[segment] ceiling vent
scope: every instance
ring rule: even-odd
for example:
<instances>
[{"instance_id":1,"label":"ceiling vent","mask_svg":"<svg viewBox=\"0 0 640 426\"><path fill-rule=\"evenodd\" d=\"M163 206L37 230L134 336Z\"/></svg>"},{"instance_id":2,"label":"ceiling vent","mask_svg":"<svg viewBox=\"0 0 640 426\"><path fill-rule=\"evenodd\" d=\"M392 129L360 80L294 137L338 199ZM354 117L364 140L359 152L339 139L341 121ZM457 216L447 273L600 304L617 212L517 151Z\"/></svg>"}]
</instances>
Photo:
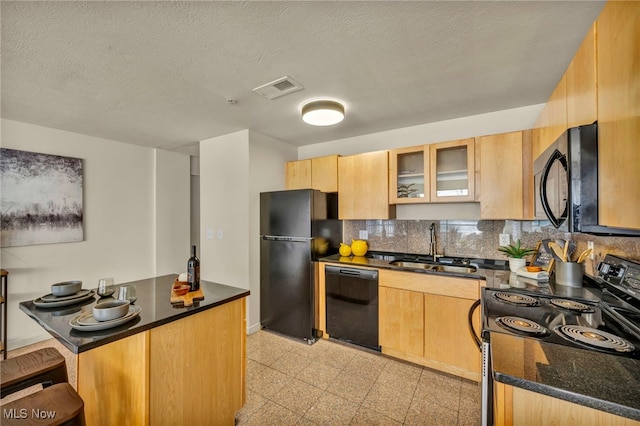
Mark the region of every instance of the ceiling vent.
<instances>
[{"instance_id":1,"label":"ceiling vent","mask_svg":"<svg viewBox=\"0 0 640 426\"><path fill-rule=\"evenodd\" d=\"M253 93L254 92L268 99L274 99L281 96L303 89L301 85L289 77L286 76L260 86L253 89Z\"/></svg>"}]
</instances>

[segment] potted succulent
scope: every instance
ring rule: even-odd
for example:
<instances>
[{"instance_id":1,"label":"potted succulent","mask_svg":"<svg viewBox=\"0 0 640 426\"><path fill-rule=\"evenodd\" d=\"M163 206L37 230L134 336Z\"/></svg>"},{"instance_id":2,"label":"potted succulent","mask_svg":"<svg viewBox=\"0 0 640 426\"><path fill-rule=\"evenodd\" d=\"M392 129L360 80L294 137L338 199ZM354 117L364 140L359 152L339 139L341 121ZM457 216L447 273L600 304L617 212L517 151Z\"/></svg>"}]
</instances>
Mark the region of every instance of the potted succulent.
<instances>
[{"instance_id":1,"label":"potted succulent","mask_svg":"<svg viewBox=\"0 0 640 426\"><path fill-rule=\"evenodd\" d=\"M501 246L497 249L508 257L510 270L514 272L523 267L526 266L526 261L525 257L531 254L535 253L535 249L521 246L521 241L518 239L515 244L505 246Z\"/></svg>"}]
</instances>

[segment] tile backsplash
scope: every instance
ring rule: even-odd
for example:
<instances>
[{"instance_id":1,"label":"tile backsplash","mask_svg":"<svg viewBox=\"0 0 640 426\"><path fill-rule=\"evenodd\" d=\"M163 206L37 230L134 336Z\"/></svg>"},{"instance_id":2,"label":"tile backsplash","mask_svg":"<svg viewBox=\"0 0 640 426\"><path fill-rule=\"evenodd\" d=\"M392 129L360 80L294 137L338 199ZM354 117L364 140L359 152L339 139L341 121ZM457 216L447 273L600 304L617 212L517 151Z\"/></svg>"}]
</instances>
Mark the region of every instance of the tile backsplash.
<instances>
[{"instance_id":1,"label":"tile backsplash","mask_svg":"<svg viewBox=\"0 0 640 426\"><path fill-rule=\"evenodd\" d=\"M570 239L576 242L576 253L586 250L588 240L594 243L594 260L585 263L587 273L593 273L593 267L608 254L614 254L629 258L640 260L640 237L605 237L579 233L566 233L556 230L546 221L476 220L350 220L343 222L343 235L346 243L358 238L360 230L366 230L368 235L369 250L422 254L429 254L429 228L432 222L436 224L437 253L452 256L483 258L504 259L503 255L496 250L499 245L499 235L502 233L511 235L511 243L519 239L524 246L535 247L538 241L545 239Z\"/></svg>"}]
</instances>

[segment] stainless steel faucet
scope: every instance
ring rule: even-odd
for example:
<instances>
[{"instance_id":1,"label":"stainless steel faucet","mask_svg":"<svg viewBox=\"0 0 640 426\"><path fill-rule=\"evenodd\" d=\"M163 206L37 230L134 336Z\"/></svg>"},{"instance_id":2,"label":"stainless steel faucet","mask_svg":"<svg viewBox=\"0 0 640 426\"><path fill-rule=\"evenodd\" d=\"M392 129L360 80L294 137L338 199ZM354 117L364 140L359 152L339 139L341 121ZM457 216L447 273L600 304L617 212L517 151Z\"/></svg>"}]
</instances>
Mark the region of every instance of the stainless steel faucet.
<instances>
[{"instance_id":1,"label":"stainless steel faucet","mask_svg":"<svg viewBox=\"0 0 640 426\"><path fill-rule=\"evenodd\" d=\"M434 222L432 222L429 228L430 234L430 246L429 255L432 256L433 260L436 260L437 254L437 243L436 230L436 226Z\"/></svg>"}]
</instances>

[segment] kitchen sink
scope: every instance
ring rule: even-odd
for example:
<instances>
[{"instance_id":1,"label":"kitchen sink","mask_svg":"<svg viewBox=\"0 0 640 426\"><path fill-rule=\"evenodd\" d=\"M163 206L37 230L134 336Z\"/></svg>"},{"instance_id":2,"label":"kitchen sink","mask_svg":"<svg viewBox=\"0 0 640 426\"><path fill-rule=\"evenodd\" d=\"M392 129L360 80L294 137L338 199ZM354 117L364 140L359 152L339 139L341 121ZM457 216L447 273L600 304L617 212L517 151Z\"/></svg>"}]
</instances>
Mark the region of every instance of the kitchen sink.
<instances>
[{"instance_id":1,"label":"kitchen sink","mask_svg":"<svg viewBox=\"0 0 640 426\"><path fill-rule=\"evenodd\" d=\"M435 265L432 269L438 272L442 272L463 273L476 273L478 269L474 266L463 266L441 265Z\"/></svg>"},{"instance_id":2,"label":"kitchen sink","mask_svg":"<svg viewBox=\"0 0 640 426\"><path fill-rule=\"evenodd\" d=\"M392 265L402 268L412 269L431 270L437 272L465 273L468 274L477 272L477 267L469 265L465 266L459 266L447 265L428 263L405 261L399 260L388 262Z\"/></svg>"},{"instance_id":3,"label":"kitchen sink","mask_svg":"<svg viewBox=\"0 0 640 426\"><path fill-rule=\"evenodd\" d=\"M414 262L406 261L393 261L389 263L391 264L400 267L406 268L417 269L422 269L429 270L433 269L436 265L431 264Z\"/></svg>"}]
</instances>

